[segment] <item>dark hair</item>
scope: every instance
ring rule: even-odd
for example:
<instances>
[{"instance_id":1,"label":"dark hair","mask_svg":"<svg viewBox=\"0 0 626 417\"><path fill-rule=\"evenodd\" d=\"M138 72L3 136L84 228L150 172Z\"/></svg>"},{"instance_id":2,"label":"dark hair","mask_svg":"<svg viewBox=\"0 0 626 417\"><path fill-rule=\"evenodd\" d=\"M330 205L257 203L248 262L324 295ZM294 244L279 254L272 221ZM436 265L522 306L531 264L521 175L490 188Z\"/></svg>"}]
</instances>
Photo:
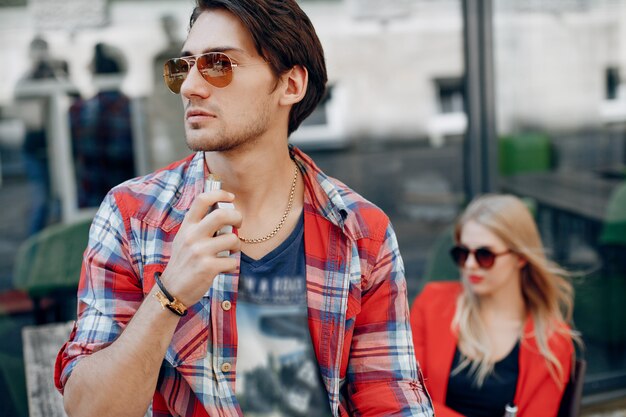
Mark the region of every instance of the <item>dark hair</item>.
<instances>
[{"instance_id":1,"label":"dark hair","mask_svg":"<svg viewBox=\"0 0 626 417\"><path fill-rule=\"evenodd\" d=\"M327 74L323 49L311 21L294 0L197 0L197 5L192 12L189 29L203 12L216 9L225 9L239 18L251 34L258 53L269 63L274 73L279 76L297 65L305 67L308 72L308 83L305 97L293 106L289 114L288 135L296 130L304 119L311 114L324 95L327 81Z\"/></svg>"},{"instance_id":2,"label":"dark hair","mask_svg":"<svg viewBox=\"0 0 626 417\"><path fill-rule=\"evenodd\" d=\"M96 43L94 50L94 57L92 63L92 69L95 74L116 74L124 72L124 65L119 54L121 54L117 49L102 43Z\"/></svg>"},{"instance_id":3,"label":"dark hair","mask_svg":"<svg viewBox=\"0 0 626 417\"><path fill-rule=\"evenodd\" d=\"M39 35L36 35L31 41L30 46L29 46L31 50L35 49L48 50L48 43L44 38Z\"/></svg>"}]
</instances>

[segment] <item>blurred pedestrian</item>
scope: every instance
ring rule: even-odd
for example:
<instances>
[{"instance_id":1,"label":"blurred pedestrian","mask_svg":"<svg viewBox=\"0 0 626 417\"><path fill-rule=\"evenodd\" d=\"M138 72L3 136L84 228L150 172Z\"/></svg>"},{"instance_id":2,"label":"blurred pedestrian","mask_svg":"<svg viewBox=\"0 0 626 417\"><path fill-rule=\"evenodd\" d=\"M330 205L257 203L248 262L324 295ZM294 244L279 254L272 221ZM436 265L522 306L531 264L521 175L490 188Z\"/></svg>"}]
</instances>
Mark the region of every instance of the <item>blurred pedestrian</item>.
<instances>
[{"instance_id":1,"label":"blurred pedestrian","mask_svg":"<svg viewBox=\"0 0 626 417\"><path fill-rule=\"evenodd\" d=\"M98 43L95 47L91 67L98 92L95 96L87 99L78 98L69 109L76 178L78 202L79 207L97 207L110 189L135 175L130 98L121 92L120 87L125 69L125 63L120 52L108 44Z\"/></svg>"},{"instance_id":2,"label":"blurred pedestrian","mask_svg":"<svg viewBox=\"0 0 626 417\"><path fill-rule=\"evenodd\" d=\"M42 36L38 35L32 39L29 48L29 57L31 61L31 66L23 78L25 80L36 80L47 79L66 80L69 74L67 62L53 57L50 52L48 42Z\"/></svg>"},{"instance_id":3,"label":"blurred pedestrian","mask_svg":"<svg viewBox=\"0 0 626 417\"><path fill-rule=\"evenodd\" d=\"M23 146L23 156L26 174L30 184L31 190L30 195L32 199L28 230L29 235L33 235L41 230L48 224L52 205L50 182L48 152L48 135L46 130L49 114L49 105L47 93L38 89L27 89L30 84L46 81L66 81L69 77L67 62L51 57L48 43L42 36L36 36L31 42L29 48L30 67L27 72L18 83L17 90L17 102L26 127L26 131Z\"/></svg>"},{"instance_id":4,"label":"blurred pedestrian","mask_svg":"<svg viewBox=\"0 0 626 417\"><path fill-rule=\"evenodd\" d=\"M455 245L450 252L461 272L461 282L434 282L427 284L412 306L411 319L417 359L425 376L426 384L433 400L437 417L503 417L507 403L518 407L518 417L556 416L573 361L574 350L572 341L580 339L569 325L572 316L573 288L566 279L567 273L546 258L535 222L530 212L519 198L508 195L486 195L471 202L459 219L455 228Z\"/></svg>"}]
</instances>

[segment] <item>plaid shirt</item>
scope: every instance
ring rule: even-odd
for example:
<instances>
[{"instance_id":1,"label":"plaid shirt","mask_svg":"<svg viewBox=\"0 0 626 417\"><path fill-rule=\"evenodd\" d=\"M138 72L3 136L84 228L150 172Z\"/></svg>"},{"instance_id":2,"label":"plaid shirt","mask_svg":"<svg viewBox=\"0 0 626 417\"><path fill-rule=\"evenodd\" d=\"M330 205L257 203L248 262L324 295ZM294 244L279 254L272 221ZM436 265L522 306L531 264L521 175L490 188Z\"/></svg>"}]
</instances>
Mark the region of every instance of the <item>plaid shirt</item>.
<instances>
[{"instance_id":1,"label":"plaid shirt","mask_svg":"<svg viewBox=\"0 0 626 417\"><path fill-rule=\"evenodd\" d=\"M304 209L304 231L309 329L320 371L334 416L432 416L432 407L415 360L409 317L404 270L395 235L387 218L382 211L337 181L324 175L307 156L295 148L290 149L303 175L305 186ZM78 320L69 340L58 355L54 381L61 392L79 358L106 347L118 337L153 286L153 273L165 269L171 253L172 242L194 197L203 191L205 171L202 152L142 178L129 181L111 191L104 201L92 225L78 292ZM163 362L153 403L153 416L242 416L235 395L235 370L237 358L237 331L235 323L238 275L222 274L217 276L208 294L180 320ZM220 305L228 299L234 307L226 311ZM231 370L221 366L230 363Z\"/></svg>"}]
</instances>

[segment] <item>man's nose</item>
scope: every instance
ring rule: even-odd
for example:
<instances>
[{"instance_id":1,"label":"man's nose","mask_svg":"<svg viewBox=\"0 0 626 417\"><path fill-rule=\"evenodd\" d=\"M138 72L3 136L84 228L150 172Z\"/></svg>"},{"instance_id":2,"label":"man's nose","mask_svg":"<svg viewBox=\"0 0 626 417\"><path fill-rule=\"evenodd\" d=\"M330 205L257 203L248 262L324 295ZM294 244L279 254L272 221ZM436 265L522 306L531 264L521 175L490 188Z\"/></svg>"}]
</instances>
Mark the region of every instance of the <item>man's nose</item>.
<instances>
[{"instance_id":1,"label":"man's nose","mask_svg":"<svg viewBox=\"0 0 626 417\"><path fill-rule=\"evenodd\" d=\"M183 97L190 99L193 97L198 97L205 98L209 96L211 91L212 86L203 78L196 64L189 71L188 75L182 83L180 92Z\"/></svg>"}]
</instances>

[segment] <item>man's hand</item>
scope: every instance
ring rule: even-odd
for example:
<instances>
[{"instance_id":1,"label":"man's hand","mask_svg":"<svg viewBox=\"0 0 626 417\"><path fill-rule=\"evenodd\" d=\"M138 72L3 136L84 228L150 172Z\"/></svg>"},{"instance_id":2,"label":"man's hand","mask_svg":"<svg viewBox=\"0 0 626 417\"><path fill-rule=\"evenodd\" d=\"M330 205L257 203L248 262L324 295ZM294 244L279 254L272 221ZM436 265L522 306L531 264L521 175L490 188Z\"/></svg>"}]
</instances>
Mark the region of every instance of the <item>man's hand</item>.
<instances>
[{"instance_id":1,"label":"man's hand","mask_svg":"<svg viewBox=\"0 0 626 417\"><path fill-rule=\"evenodd\" d=\"M234 195L222 190L216 190L200 194L194 200L173 242L171 258L162 275L162 281L169 292L186 306L190 306L198 302L211 286L215 277L221 273L234 271L237 267L237 261L230 257L218 257L217 254L226 250L233 252L240 251L240 241L234 233L230 233L214 236L216 232L226 225L237 227L241 226L242 216L238 211L230 209L216 209L207 214L211 207L217 202L230 202L234 201Z\"/></svg>"}]
</instances>

